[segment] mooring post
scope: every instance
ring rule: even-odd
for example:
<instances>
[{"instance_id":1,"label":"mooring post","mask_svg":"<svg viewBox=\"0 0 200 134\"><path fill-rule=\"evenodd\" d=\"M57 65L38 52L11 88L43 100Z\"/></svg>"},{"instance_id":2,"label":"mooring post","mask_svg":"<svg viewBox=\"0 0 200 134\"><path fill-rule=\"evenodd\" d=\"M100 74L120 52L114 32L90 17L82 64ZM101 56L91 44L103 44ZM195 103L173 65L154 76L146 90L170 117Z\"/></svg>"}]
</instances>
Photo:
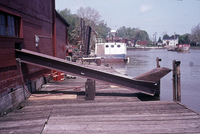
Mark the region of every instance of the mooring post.
<instances>
[{"instance_id":1,"label":"mooring post","mask_svg":"<svg viewBox=\"0 0 200 134\"><path fill-rule=\"evenodd\" d=\"M154 96L159 97L160 97L160 79L157 84L157 90ZM161 61L161 59L159 59L159 57L156 58L157 68L160 68L159 61Z\"/></svg>"},{"instance_id":2,"label":"mooring post","mask_svg":"<svg viewBox=\"0 0 200 134\"><path fill-rule=\"evenodd\" d=\"M181 90L180 75L180 63L182 62L174 60L173 61L173 100L175 101L179 101L180 103L181 99Z\"/></svg>"},{"instance_id":3,"label":"mooring post","mask_svg":"<svg viewBox=\"0 0 200 134\"><path fill-rule=\"evenodd\" d=\"M160 68L159 61L161 61L161 58L160 60L158 56L156 59L157 64L157 68Z\"/></svg>"},{"instance_id":4,"label":"mooring post","mask_svg":"<svg viewBox=\"0 0 200 134\"><path fill-rule=\"evenodd\" d=\"M94 100L95 96L95 89L96 91L95 86L95 80L89 79L88 78L85 84L85 100Z\"/></svg>"}]
</instances>

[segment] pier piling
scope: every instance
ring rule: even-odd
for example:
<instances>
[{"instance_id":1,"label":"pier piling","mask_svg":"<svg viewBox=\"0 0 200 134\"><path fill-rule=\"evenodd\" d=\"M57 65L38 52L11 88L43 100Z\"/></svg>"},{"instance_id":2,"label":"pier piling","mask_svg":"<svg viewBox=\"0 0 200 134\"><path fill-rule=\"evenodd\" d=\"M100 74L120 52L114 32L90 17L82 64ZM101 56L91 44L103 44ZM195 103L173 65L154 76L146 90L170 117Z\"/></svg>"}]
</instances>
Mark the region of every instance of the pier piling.
<instances>
[{"instance_id":1,"label":"pier piling","mask_svg":"<svg viewBox=\"0 0 200 134\"><path fill-rule=\"evenodd\" d=\"M95 80L89 79L88 78L85 84L85 100L94 100L95 96Z\"/></svg>"},{"instance_id":2,"label":"pier piling","mask_svg":"<svg viewBox=\"0 0 200 134\"><path fill-rule=\"evenodd\" d=\"M180 80L180 63L182 62L174 60L173 61L173 99L174 101L178 101L181 102L181 86L180 83L181 85Z\"/></svg>"},{"instance_id":3,"label":"pier piling","mask_svg":"<svg viewBox=\"0 0 200 134\"><path fill-rule=\"evenodd\" d=\"M154 96L159 97L160 97L160 79L157 84L157 90ZM159 59L159 57L156 58L157 68L160 68L159 61L161 61L161 59Z\"/></svg>"}]
</instances>

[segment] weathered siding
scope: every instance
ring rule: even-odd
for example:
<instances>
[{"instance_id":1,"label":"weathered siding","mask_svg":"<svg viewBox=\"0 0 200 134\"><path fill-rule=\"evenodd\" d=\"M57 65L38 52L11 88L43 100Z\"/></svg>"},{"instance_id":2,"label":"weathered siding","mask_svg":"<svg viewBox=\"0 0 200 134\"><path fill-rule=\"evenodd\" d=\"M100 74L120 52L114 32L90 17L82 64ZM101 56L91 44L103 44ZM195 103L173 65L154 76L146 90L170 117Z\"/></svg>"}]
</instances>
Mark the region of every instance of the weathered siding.
<instances>
[{"instance_id":1,"label":"weathered siding","mask_svg":"<svg viewBox=\"0 0 200 134\"><path fill-rule=\"evenodd\" d=\"M0 101L4 96L4 98L20 88L23 84L20 76L19 69L16 62L15 55L15 51L16 43L22 43L22 48L41 53L54 56L54 43L54 39L55 7L55 0L35 0L31 1L23 0L0 0L0 12L7 15L11 15L17 17L19 22L19 33L18 37L7 37L0 35ZM22 68L22 72L24 81L26 85L31 83L39 78L43 79L43 75L48 73L51 71L44 68L26 64L21 64ZM59 54L58 58L59 57L64 58L63 50L59 45L57 49ZM36 47L35 40L35 36L39 37L38 47ZM15 103L15 100L11 99L9 103ZM3 105L1 106L6 109L8 107ZM0 113L3 111L1 107ZM62 41L66 43L66 40ZM64 38L59 38L62 39Z\"/></svg>"},{"instance_id":2,"label":"weathered siding","mask_svg":"<svg viewBox=\"0 0 200 134\"><path fill-rule=\"evenodd\" d=\"M13 38L0 38L0 97L1 97L9 93L20 86L19 85L23 84L21 82L21 80L19 76L19 70L18 70L15 58L15 42L23 42L23 39Z\"/></svg>"},{"instance_id":3,"label":"weathered siding","mask_svg":"<svg viewBox=\"0 0 200 134\"><path fill-rule=\"evenodd\" d=\"M28 0L30 1L24 0L1 0L0 3L1 6L9 10L9 11L13 10L12 11L20 13L20 15L28 15L29 17L33 17L39 19L50 22L52 22L52 12L54 9L52 11L52 5L56 2L53 0Z\"/></svg>"},{"instance_id":4,"label":"weathered siding","mask_svg":"<svg viewBox=\"0 0 200 134\"><path fill-rule=\"evenodd\" d=\"M66 54L65 50L67 31L66 33L66 29L69 24L59 15L60 18L56 18L55 5L55 0L2 0L0 2L0 14L5 17L13 16L14 18L20 24L15 25L15 29L18 25L19 32L15 33L13 37L9 36L13 32L7 31L5 36L4 33L0 33L0 102L3 97L7 97L14 92L19 89L25 84L30 86L29 90L34 91L41 86L44 81L42 80L44 75L51 72L49 70L41 67L25 64L21 64L24 84L22 82L18 64L16 62L15 55L15 51L16 45L22 44L22 48L41 53L49 55L58 57L64 59ZM1 103L0 114L4 109L6 110L9 106L8 104L16 104L15 100L11 98L8 103ZM35 37L39 37L39 41L36 46ZM39 81L39 84L36 82ZM31 84L35 82L35 84Z\"/></svg>"},{"instance_id":5,"label":"weathered siding","mask_svg":"<svg viewBox=\"0 0 200 134\"><path fill-rule=\"evenodd\" d=\"M57 57L64 59L66 55L66 48L65 50L66 46L66 33L67 35L66 30L66 26L57 16L56 18L56 43L57 49L56 47L57 51Z\"/></svg>"},{"instance_id":6,"label":"weathered siding","mask_svg":"<svg viewBox=\"0 0 200 134\"><path fill-rule=\"evenodd\" d=\"M15 56L15 43L21 43L19 42L23 43L23 39L17 38L10 38L0 37L0 61L1 65L0 63L0 68L2 67L6 67L16 65Z\"/></svg>"},{"instance_id":7,"label":"weathered siding","mask_svg":"<svg viewBox=\"0 0 200 134\"><path fill-rule=\"evenodd\" d=\"M20 18L21 25L20 30L20 38L4 37L0 37L0 54L1 58L0 59L0 73L1 77L0 82L1 92L7 91L8 93L10 88L18 88L19 84L21 84L18 79L20 77L17 69L15 57L15 42L22 43L23 48L34 51L47 54L49 55L53 55L53 18L53 11L56 10L52 8L55 7L51 4L55 4L54 0L36 0L32 1L22 0L15 0L11 1L0 1L0 10L5 13L10 14L16 16ZM29 65L22 64L23 75L25 79L25 82L35 79L40 76L47 72L47 70L43 68ZM35 35L37 35L40 39L37 48L35 42ZM12 81L8 81L8 79L12 79ZM10 68L15 68L11 70ZM37 76L35 75L40 74Z\"/></svg>"}]
</instances>

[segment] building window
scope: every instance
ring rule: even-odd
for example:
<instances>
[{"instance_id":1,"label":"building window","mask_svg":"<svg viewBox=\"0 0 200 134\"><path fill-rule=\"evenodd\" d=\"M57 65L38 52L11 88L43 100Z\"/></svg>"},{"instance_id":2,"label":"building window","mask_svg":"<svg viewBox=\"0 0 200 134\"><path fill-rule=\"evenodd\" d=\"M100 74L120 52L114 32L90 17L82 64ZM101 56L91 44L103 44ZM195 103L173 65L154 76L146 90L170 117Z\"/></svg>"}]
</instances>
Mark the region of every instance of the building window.
<instances>
[{"instance_id":1,"label":"building window","mask_svg":"<svg viewBox=\"0 0 200 134\"><path fill-rule=\"evenodd\" d=\"M1 12L0 13L0 36L13 37L19 37L19 18L15 16L11 15Z\"/></svg>"},{"instance_id":2,"label":"building window","mask_svg":"<svg viewBox=\"0 0 200 134\"><path fill-rule=\"evenodd\" d=\"M118 45L116 46L119 48L122 46Z\"/></svg>"},{"instance_id":3,"label":"building window","mask_svg":"<svg viewBox=\"0 0 200 134\"><path fill-rule=\"evenodd\" d=\"M114 48L114 45L111 45L111 48Z\"/></svg>"},{"instance_id":4,"label":"building window","mask_svg":"<svg viewBox=\"0 0 200 134\"><path fill-rule=\"evenodd\" d=\"M106 48L110 47L108 46L110 45L106 45Z\"/></svg>"},{"instance_id":5,"label":"building window","mask_svg":"<svg viewBox=\"0 0 200 134\"><path fill-rule=\"evenodd\" d=\"M5 20L5 16L6 15L0 14L0 36L6 36L6 27Z\"/></svg>"}]
</instances>

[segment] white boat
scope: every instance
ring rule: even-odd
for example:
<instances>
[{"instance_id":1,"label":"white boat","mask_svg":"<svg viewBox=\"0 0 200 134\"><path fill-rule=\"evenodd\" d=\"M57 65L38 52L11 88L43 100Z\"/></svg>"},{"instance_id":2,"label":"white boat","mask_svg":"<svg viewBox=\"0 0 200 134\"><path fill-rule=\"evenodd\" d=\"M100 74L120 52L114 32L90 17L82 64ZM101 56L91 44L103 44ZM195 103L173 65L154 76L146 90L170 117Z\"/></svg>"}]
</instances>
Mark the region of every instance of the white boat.
<instances>
[{"instance_id":1,"label":"white boat","mask_svg":"<svg viewBox=\"0 0 200 134\"><path fill-rule=\"evenodd\" d=\"M126 43L121 43L118 36L117 38L116 35L116 31L113 31L112 29L111 33L111 37L106 38L111 40L106 40L109 42L103 43L96 43L95 46L95 54L96 56L104 58L107 61L123 61L127 62L128 58L126 57L127 51Z\"/></svg>"},{"instance_id":2,"label":"white boat","mask_svg":"<svg viewBox=\"0 0 200 134\"><path fill-rule=\"evenodd\" d=\"M95 46L95 55L99 57L103 57L106 61L127 61L127 59L126 55L127 51L126 44L124 43L96 43Z\"/></svg>"}]
</instances>

